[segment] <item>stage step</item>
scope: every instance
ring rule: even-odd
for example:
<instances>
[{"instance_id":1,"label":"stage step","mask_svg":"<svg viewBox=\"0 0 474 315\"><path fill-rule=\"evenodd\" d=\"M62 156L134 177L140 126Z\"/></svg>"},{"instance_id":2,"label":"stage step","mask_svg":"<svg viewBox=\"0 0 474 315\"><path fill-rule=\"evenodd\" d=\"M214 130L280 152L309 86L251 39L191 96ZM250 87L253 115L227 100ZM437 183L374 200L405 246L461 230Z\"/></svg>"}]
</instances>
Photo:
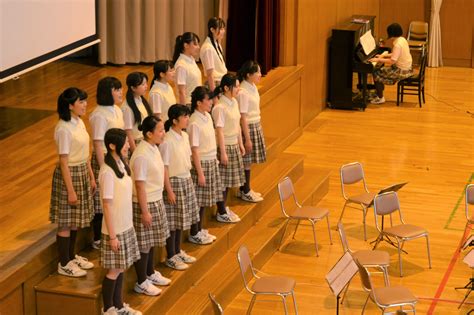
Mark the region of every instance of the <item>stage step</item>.
<instances>
[{"instance_id":1,"label":"stage step","mask_svg":"<svg viewBox=\"0 0 474 315\"><path fill-rule=\"evenodd\" d=\"M208 296L209 291L214 294L221 305L225 307L241 292L243 285L240 271L237 260L237 250L244 243L249 250L255 268L260 269L277 249L283 232L284 224L279 202L275 202L263 216L215 265L187 292L182 296L168 312L168 314L209 314L213 312ZM295 189L300 202L307 205L315 205L328 191L329 179L329 172L313 168L305 168L304 176L295 183ZM321 229L318 225L317 233L326 233L325 224ZM287 236L293 231L294 224L288 229ZM329 246L329 244L319 243L319 246ZM333 217L331 222L335 222Z\"/></svg>"},{"instance_id":2,"label":"stage step","mask_svg":"<svg viewBox=\"0 0 474 315\"><path fill-rule=\"evenodd\" d=\"M292 154L281 153L267 164L264 171L252 180L252 187L264 195L265 200L257 204L253 204L230 198L229 203L233 210L241 217L242 221L234 225L219 224L213 220L209 220L208 229L219 238L210 246L198 246L184 241L183 247L188 253L198 258L197 262L184 272L172 271L161 263L157 265L158 270L173 281L171 286L164 289L160 297L150 297L134 294L132 290L136 278L133 266L127 271L125 289L125 300L133 307L149 313L164 312L173 306L180 297L209 270L209 266L220 259L264 214L265 210L269 209L276 203L278 196L275 188L278 180L286 176L290 176L296 180L302 176L304 170L303 163L303 156ZM99 265L97 252L86 251L80 254L85 256L95 263L96 267L83 279L66 278L55 273L51 275L35 287L38 304L37 308L38 314L54 314L65 311L69 314L99 314L101 305L100 290L104 272ZM157 262L164 260L164 251L157 251L156 258Z\"/></svg>"}]
</instances>

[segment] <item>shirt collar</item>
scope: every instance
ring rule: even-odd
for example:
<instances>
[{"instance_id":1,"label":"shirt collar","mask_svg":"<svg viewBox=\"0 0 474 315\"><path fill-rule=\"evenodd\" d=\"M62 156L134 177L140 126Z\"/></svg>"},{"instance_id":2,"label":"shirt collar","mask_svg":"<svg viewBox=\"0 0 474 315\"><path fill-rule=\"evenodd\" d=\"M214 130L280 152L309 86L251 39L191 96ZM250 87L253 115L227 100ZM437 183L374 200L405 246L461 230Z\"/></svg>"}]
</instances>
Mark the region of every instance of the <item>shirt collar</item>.
<instances>
[{"instance_id":1,"label":"shirt collar","mask_svg":"<svg viewBox=\"0 0 474 315\"><path fill-rule=\"evenodd\" d=\"M195 63L195 59L193 57L185 55L186 54L181 53L180 56L180 58L182 58L188 63Z\"/></svg>"},{"instance_id":2,"label":"shirt collar","mask_svg":"<svg viewBox=\"0 0 474 315\"><path fill-rule=\"evenodd\" d=\"M171 133L178 141L182 140L183 136L179 134L175 131L173 130L175 129L170 128L169 132L171 132Z\"/></svg>"},{"instance_id":3,"label":"shirt collar","mask_svg":"<svg viewBox=\"0 0 474 315\"><path fill-rule=\"evenodd\" d=\"M157 84L157 87L162 90L166 90L170 87L169 86L167 83L163 83L158 80L155 80L155 84Z\"/></svg>"},{"instance_id":4,"label":"shirt collar","mask_svg":"<svg viewBox=\"0 0 474 315\"><path fill-rule=\"evenodd\" d=\"M194 113L198 116L196 117L200 118L202 121L206 122L208 121L208 117L204 112L204 114L197 110L196 109Z\"/></svg>"},{"instance_id":5,"label":"shirt collar","mask_svg":"<svg viewBox=\"0 0 474 315\"><path fill-rule=\"evenodd\" d=\"M142 141L147 148L148 149L154 151L158 150L158 149L157 145L154 145L150 143L144 139L144 140L141 141L140 144Z\"/></svg>"},{"instance_id":6,"label":"shirt collar","mask_svg":"<svg viewBox=\"0 0 474 315\"><path fill-rule=\"evenodd\" d=\"M73 125L77 126L79 123L80 118L77 118L71 115L71 119L70 121Z\"/></svg>"},{"instance_id":7,"label":"shirt collar","mask_svg":"<svg viewBox=\"0 0 474 315\"><path fill-rule=\"evenodd\" d=\"M225 104L230 106L233 105L233 100L228 98L227 96L223 95L222 94L221 99Z\"/></svg>"}]
</instances>

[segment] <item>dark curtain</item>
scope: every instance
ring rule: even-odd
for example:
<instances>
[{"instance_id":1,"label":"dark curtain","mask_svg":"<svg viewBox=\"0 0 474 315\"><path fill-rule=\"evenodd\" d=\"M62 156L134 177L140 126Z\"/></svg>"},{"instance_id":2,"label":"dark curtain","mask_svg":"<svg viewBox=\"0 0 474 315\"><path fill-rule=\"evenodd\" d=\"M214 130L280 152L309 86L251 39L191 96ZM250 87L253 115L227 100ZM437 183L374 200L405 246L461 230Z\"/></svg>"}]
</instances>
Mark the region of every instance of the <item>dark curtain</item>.
<instances>
[{"instance_id":1,"label":"dark curtain","mask_svg":"<svg viewBox=\"0 0 474 315\"><path fill-rule=\"evenodd\" d=\"M280 11L279 0L229 0L226 42L226 62L227 68L231 71L237 71L246 60L257 60L261 66L262 74L266 74L270 70L278 65L279 55L279 39Z\"/></svg>"}]
</instances>

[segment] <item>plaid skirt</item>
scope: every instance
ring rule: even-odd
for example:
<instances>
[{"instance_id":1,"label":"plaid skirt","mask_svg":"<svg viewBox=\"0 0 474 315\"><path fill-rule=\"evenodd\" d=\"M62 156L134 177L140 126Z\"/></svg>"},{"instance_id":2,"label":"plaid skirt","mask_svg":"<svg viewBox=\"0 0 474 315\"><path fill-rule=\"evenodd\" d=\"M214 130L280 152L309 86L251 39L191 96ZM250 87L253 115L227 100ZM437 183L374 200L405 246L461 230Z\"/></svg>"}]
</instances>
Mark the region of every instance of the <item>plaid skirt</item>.
<instances>
[{"instance_id":1,"label":"plaid skirt","mask_svg":"<svg viewBox=\"0 0 474 315\"><path fill-rule=\"evenodd\" d=\"M62 176L60 167L57 165L54 171L52 181L52 188L50 206L50 221L53 223L57 223L59 227L69 227L73 226L79 228L88 227L94 214L90 180L88 170L87 163L76 166L69 166L73 186L78 200L77 205L69 205L66 185Z\"/></svg>"},{"instance_id":2,"label":"plaid skirt","mask_svg":"<svg viewBox=\"0 0 474 315\"><path fill-rule=\"evenodd\" d=\"M403 70L399 68L395 65L390 66L392 67L381 67L375 70L373 74L374 76L374 81L382 83L386 85L392 85L399 81L407 78L412 76L413 74L413 70L411 69L407 70Z\"/></svg>"},{"instance_id":3,"label":"plaid skirt","mask_svg":"<svg viewBox=\"0 0 474 315\"><path fill-rule=\"evenodd\" d=\"M191 175L194 186L197 202L199 207L209 207L215 205L219 201L223 201L223 192L224 188L221 181L218 163L217 159L212 160L202 160L201 165L206 181L206 185L202 186L198 185L198 176L195 168L193 167L191 170Z\"/></svg>"},{"instance_id":4,"label":"plaid skirt","mask_svg":"<svg viewBox=\"0 0 474 315\"><path fill-rule=\"evenodd\" d=\"M137 202L133 202L133 223L137 239L140 252L145 252L152 247L158 246L161 247L166 245L166 239L170 236L166 214L166 210L164 205L163 200L152 201L147 203L148 209L152 217L152 224L150 228L145 228L141 221L141 208Z\"/></svg>"},{"instance_id":5,"label":"plaid skirt","mask_svg":"<svg viewBox=\"0 0 474 315\"><path fill-rule=\"evenodd\" d=\"M168 198L166 190L163 193L163 198L166 209L169 231L182 230L188 230L192 224L199 222L199 211L193 183L191 177L187 178L171 177L170 180L171 187L176 197L176 204L172 205L168 202Z\"/></svg>"},{"instance_id":6,"label":"plaid skirt","mask_svg":"<svg viewBox=\"0 0 474 315\"><path fill-rule=\"evenodd\" d=\"M126 269L132 265L136 261L140 259L140 254L139 250L136 235L133 227L121 233L116 235L116 236L119 241L119 249L117 253L113 251L110 245L110 235L102 234L101 242L101 246L100 261L102 267L106 269Z\"/></svg>"},{"instance_id":7,"label":"plaid skirt","mask_svg":"<svg viewBox=\"0 0 474 315\"><path fill-rule=\"evenodd\" d=\"M266 162L266 147L262 128L260 122L252 123L248 125L249 129L250 139L253 145L251 154L244 154L243 159L244 165L254 164L256 163L258 164Z\"/></svg>"},{"instance_id":8,"label":"plaid skirt","mask_svg":"<svg viewBox=\"0 0 474 315\"><path fill-rule=\"evenodd\" d=\"M92 168L95 179L97 188L95 194L93 195L94 213L102 213L102 207L100 199L100 195L99 178L98 180L99 175L100 167L98 162L96 156L95 152L92 153L91 164L91 168Z\"/></svg>"},{"instance_id":9,"label":"plaid skirt","mask_svg":"<svg viewBox=\"0 0 474 315\"><path fill-rule=\"evenodd\" d=\"M245 178L243 160L238 144L233 145L225 145L225 150L227 154L228 158L228 163L225 167L221 162L219 165L220 174L222 183L224 188L233 187L238 187L242 186L245 182ZM220 152L221 151L217 150L218 159L220 159Z\"/></svg>"}]
</instances>

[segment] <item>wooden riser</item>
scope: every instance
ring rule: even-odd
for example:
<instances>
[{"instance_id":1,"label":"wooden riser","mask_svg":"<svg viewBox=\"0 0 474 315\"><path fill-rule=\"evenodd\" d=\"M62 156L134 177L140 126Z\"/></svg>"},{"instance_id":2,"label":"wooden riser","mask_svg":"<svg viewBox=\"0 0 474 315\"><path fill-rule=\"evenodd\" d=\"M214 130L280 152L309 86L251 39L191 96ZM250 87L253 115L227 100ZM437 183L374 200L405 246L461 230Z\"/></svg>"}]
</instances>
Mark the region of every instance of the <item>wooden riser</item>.
<instances>
[{"instance_id":1,"label":"wooden riser","mask_svg":"<svg viewBox=\"0 0 474 315\"><path fill-rule=\"evenodd\" d=\"M132 293L133 286L136 278L134 268L130 268L125 275L126 283L124 287L125 301L142 311L146 311L151 308L158 311L163 312L172 307L175 301L180 297L209 269L211 262L217 261L248 231L277 200L276 185L277 181L285 176L296 178L301 177L303 172L303 156L287 154L282 154L267 164L267 171L255 177L252 185L265 195L265 200L257 204L246 203L242 201L237 201L232 198L229 204L236 213L241 217L242 221L235 225L218 224L215 220L209 221L210 232L218 237L216 242L208 246L198 246L187 242L183 242L183 248L190 254L199 259L191 268L184 272L172 271L161 263L157 268L163 274L173 280L172 286L164 288L160 297L148 297ZM64 296L72 297L83 296L83 304L87 304L88 309L94 309L99 303L101 284L103 277L103 272L98 263L97 253L84 252L84 256L89 257L97 267L88 272L86 279L73 279L53 274L36 287L37 293L53 295L57 300ZM38 312L38 314L53 314L64 311L64 303L57 304L63 307L59 309L46 309L42 299L38 299L38 311L48 310L48 312ZM163 250L156 253L156 261L163 261L165 256ZM273 174L270 178L267 174ZM55 306L51 304L46 306Z\"/></svg>"}]
</instances>

